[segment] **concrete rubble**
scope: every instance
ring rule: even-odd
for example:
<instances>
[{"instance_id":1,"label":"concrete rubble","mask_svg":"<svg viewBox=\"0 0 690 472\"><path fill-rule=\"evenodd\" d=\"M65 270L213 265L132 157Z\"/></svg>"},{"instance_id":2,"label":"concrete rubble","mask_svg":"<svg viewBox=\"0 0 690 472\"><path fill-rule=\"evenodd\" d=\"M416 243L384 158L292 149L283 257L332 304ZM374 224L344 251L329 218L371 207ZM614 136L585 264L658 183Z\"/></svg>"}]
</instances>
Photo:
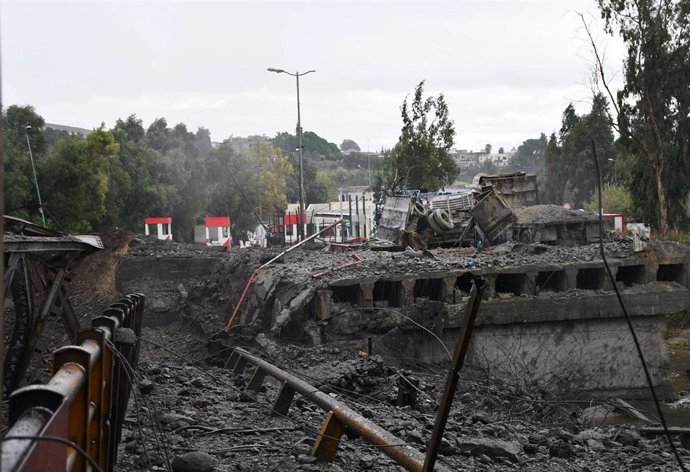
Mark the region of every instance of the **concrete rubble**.
<instances>
[{"instance_id":1,"label":"concrete rubble","mask_svg":"<svg viewBox=\"0 0 690 472\"><path fill-rule=\"evenodd\" d=\"M574 401L600 395L601 378L579 377L573 374L601 370L587 355L567 364L563 359L510 344L511 339L542 347L550 341L573 357L567 339L599 356L608 349L596 335L597 326L609 333L620 330L611 286L603 276L598 244L567 247L511 242L479 251L472 248L384 251L362 247L356 251L362 262L314 278L314 274L352 262L351 252L332 252L326 243L315 242L259 272L229 334L223 329L252 271L281 252L275 248L226 251L136 237L118 252L117 292L140 291L147 293L147 313L137 374L140 391L130 402L117 471L174 470L256 471L260 470L397 471L402 468L362 439L346 432L333 463L318 463L310 452L325 415L319 408L297 395L287 418L269 414L280 384L266 381L255 402L240 393L252 371L239 375L225 368L231 348L240 346L330 394L421 452L429 438L445 379L447 355L438 340L452 348L472 275L485 276L491 287L482 305L475 332L475 351L469 355L441 447L439 462L455 470L615 471L640 470L678 470L664 437L641 437L635 426L608 426L593 422L589 405ZM657 383L671 399L668 351L663 347L664 316L690 308L688 289L690 249L673 243L655 244L637 254L628 239L606 241L605 249L646 345L657 372ZM614 341L612 354L600 360L622 370L601 372L614 380L635 375L615 364L617 356L634 360L622 341ZM399 406L398 389L411 381L417 396L414 406ZM544 364L561 371L576 363L568 379L539 369ZM501 367L509 360L514 368L522 358L524 372L514 376ZM681 448L681 458L690 463L690 452ZM589 314L573 318L572 307ZM616 396L626 393L617 387L607 393ZM516 350L500 359L507 347ZM591 382L579 392L575 386ZM639 393L636 384L626 391ZM547 332L545 326L560 326Z\"/></svg>"}]
</instances>

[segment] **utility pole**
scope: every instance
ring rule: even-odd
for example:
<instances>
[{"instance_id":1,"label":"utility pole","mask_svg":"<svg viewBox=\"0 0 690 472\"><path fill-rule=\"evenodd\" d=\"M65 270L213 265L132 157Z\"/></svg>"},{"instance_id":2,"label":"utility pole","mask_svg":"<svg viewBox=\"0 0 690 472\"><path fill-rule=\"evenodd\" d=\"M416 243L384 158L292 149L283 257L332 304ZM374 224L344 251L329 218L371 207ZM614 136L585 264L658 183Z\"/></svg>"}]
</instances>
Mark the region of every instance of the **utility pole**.
<instances>
[{"instance_id":1,"label":"utility pole","mask_svg":"<svg viewBox=\"0 0 690 472\"><path fill-rule=\"evenodd\" d=\"M34 163L30 141L29 136L29 130L33 128L29 125L26 125L25 132L27 143L33 174L34 181L36 189L39 207L39 212L42 218L43 226L46 226L46 222L44 213L42 203L39 186L37 180L37 176Z\"/></svg>"},{"instance_id":2,"label":"utility pole","mask_svg":"<svg viewBox=\"0 0 690 472\"><path fill-rule=\"evenodd\" d=\"M288 72L282 69L268 68L267 70L271 72L287 74L296 78L297 102L297 112L298 118L296 132L298 137L299 175L299 215L297 220L298 222L298 241L302 241L304 238L305 222L303 221L304 217L304 196L303 173L303 153L302 138L301 115L300 104L299 81L300 77L316 71L314 70L310 70L306 72L302 73L297 72L293 73Z\"/></svg>"}]
</instances>

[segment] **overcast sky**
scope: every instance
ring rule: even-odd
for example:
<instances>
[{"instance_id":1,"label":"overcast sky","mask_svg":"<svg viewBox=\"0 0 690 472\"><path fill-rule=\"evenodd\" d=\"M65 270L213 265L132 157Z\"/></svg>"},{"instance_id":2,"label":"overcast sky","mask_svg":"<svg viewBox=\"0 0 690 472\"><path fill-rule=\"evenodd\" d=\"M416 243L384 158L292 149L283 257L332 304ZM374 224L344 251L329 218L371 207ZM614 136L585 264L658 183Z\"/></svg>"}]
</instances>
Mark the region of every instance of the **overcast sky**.
<instances>
[{"instance_id":1,"label":"overcast sky","mask_svg":"<svg viewBox=\"0 0 690 472\"><path fill-rule=\"evenodd\" d=\"M595 0L521 1L355 2L351 1L271 2L132 1L126 2L0 0L2 55L2 97L4 104L31 104L49 122L82 127L113 126L116 120L135 113L147 126L157 117L166 117L170 126L182 121L193 131L202 126L210 129L214 142L228 137L294 131L296 120L296 90L294 78L265 71L268 66L294 71L317 70L300 81L303 127L339 145L345 137L357 141L363 150L394 146L401 127L400 104L420 80L425 79L428 94L445 94L456 129L455 147L478 150L487 143L508 149L541 132L548 134L559 128L562 110L572 101L581 113L589 110L591 58L576 10L586 13L600 29ZM612 72L620 68L621 46L602 35Z\"/></svg>"}]
</instances>

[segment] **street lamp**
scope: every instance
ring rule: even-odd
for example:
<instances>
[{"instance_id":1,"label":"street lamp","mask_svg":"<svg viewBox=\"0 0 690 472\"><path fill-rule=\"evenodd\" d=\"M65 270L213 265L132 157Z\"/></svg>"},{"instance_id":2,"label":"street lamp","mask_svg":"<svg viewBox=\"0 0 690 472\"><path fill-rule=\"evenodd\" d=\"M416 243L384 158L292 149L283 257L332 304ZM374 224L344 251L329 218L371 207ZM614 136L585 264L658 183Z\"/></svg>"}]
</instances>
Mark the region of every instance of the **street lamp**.
<instances>
[{"instance_id":1,"label":"street lamp","mask_svg":"<svg viewBox=\"0 0 690 472\"><path fill-rule=\"evenodd\" d=\"M614 168L614 185L617 185L617 175L616 164L616 160L613 158L608 158L608 162L609 161L613 162Z\"/></svg>"},{"instance_id":2,"label":"street lamp","mask_svg":"<svg viewBox=\"0 0 690 472\"><path fill-rule=\"evenodd\" d=\"M32 128L30 124L25 126L25 131L27 143L33 174L38 200L39 206L39 212L42 218L43 224L46 227L46 222L42 204L40 192L37 180L37 176L35 168L29 136L29 132Z\"/></svg>"},{"instance_id":3,"label":"street lamp","mask_svg":"<svg viewBox=\"0 0 690 472\"><path fill-rule=\"evenodd\" d=\"M296 78L297 102L297 110L298 118L297 127L299 160L298 162L299 166L299 215L298 238L301 241L304 237L304 221L302 220L304 215L304 199L303 176L303 160L302 137L301 116L300 109L299 78L310 73L315 72L315 70L310 70L306 72L302 73L297 72L293 73L288 72L282 69L272 68L268 68L267 70L278 74L283 73L292 76Z\"/></svg>"}]
</instances>

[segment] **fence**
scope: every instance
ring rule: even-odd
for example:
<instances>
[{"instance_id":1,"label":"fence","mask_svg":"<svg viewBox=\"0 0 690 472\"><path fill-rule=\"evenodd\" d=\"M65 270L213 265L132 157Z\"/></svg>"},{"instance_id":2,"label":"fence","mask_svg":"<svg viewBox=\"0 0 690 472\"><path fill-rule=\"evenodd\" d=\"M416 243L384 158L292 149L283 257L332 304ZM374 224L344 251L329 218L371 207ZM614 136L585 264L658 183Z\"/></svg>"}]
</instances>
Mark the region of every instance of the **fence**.
<instances>
[{"instance_id":1,"label":"fence","mask_svg":"<svg viewBox=\"0 0 690 472\"><path fill-rule=\"evenodd\" d=\"M40 470L44 472L100 471L111 472L116 461L117 447L121 438L122 426L131 389L127 364L134 366L138 360L138 338L140 331L145 298L142 294L132 294L125 297L112 305L92 320L91 327L79 331L76 345L62 347L54 353L54 374L47 384L26 386L15 391L9 398L9 430L3 438L2 459L2 470L8 472L26 472Z\"/></svg>"}]
</instances>

